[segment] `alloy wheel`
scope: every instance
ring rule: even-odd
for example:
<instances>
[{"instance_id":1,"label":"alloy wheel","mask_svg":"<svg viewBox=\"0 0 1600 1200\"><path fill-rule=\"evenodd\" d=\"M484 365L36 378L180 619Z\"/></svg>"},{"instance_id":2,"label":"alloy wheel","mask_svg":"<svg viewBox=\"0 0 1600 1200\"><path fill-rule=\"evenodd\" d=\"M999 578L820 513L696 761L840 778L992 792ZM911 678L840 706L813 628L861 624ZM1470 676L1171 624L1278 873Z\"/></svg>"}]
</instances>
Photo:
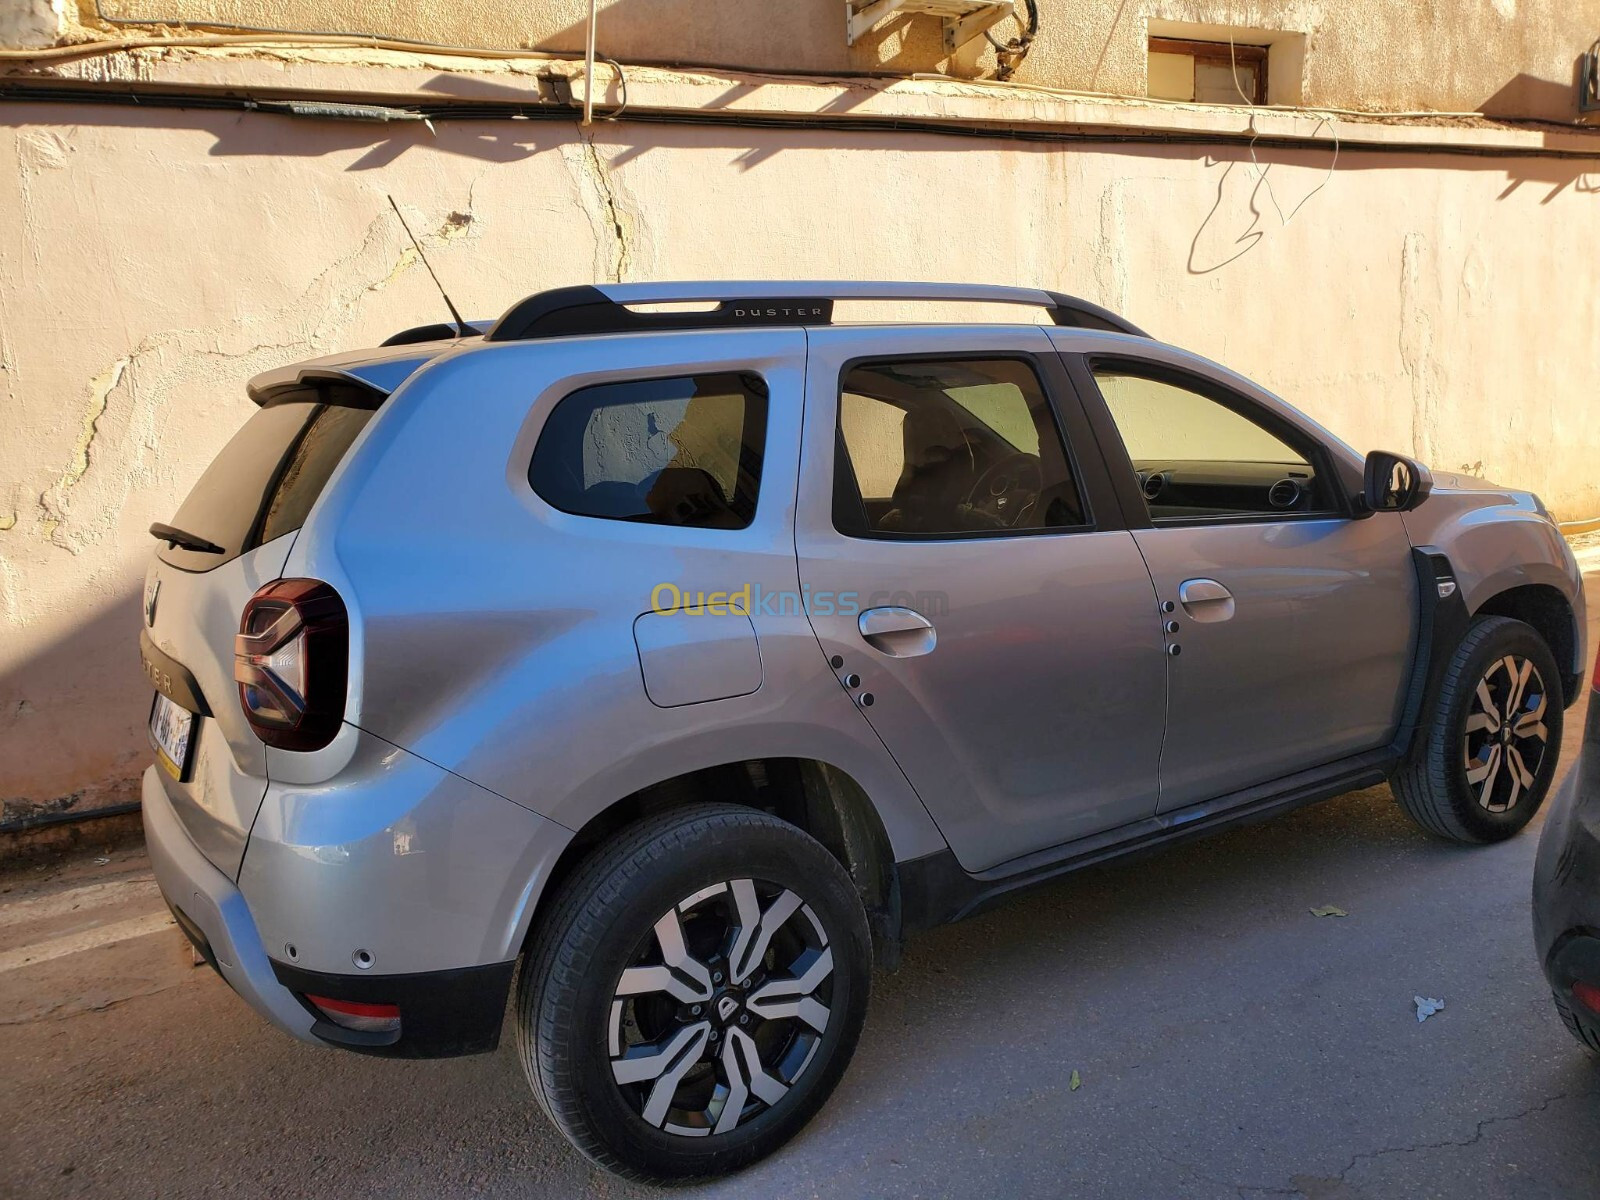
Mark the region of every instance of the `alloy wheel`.
<instances>
[{"instance_id":1,"label":"alloy wheel","mask_svg":"<svg viewBox=\"0 0 1600 1200\"><path fill-rule=\"evenodd\" d=\"M1533 787L1548 748L1549 734L1544 720L1549 697L1543 679L1531 660L1517 655L1507 655L1491 663L1476 686L1466 721L1463 748L1466 780L1479 805L1488 812L1503 813L1513 809Z\"/></svg>"},{"instance_id":2,"label":"alloy wheel","mask_svg":"<svg viewBox=\"0 0 1600 1200\"><path fill-rule=\"evenodd\" d=\"M660 917L641 941L619 979L610 1006L607 1032L611 1074L629 1104L646 1122L671 1134L693 1137L725 1134L781 1102L815 1056L830 1019L833 959L826 932L810 907L794 890L749 878L723 881L693 893Z\"/></svg>"}]
</instances>

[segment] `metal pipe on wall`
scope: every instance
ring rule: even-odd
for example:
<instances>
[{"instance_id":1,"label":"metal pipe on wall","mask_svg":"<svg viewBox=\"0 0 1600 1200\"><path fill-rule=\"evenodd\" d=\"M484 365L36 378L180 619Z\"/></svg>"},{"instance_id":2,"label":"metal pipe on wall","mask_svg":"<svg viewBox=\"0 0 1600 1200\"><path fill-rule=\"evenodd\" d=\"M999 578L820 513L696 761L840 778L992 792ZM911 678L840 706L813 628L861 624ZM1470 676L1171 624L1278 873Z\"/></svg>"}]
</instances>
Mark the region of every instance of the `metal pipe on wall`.
<instances>
[{"instance_id":1,"label":"metal pipe on wall","mask_svg":"<svg viewBox=\"0 0 1600 1200\"><path fill-rule=\"evenodd\" d=\"M584 103L583 124L588 125L592 123L593 85L596 51L597 0L589 0L589 6L586 33Z\"/></svg>"}]
</instances>

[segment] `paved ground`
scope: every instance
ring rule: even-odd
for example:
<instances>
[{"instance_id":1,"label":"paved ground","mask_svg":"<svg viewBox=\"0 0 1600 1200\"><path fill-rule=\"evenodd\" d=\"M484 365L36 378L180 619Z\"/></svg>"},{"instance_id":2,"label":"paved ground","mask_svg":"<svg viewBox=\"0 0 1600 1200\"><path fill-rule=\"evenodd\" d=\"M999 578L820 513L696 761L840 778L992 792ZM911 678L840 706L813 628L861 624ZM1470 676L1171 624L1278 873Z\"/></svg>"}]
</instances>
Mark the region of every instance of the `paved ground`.
<instances>
[{"instance_id":1,"label":"paved ground","mask_svg":"<svg viewBox=\"0 0 1600 1200\"><path fill-rule=\"evenodd\" d=\"M815 1123L777 1157L703 1196L1307 1197L1582 1197L1600 1195L1600 1072L1560 1027L1532 955L1528 897L1537 828L1501 847L1468 850L1429 841L1402 820L1385 788L1375 788L1128 866L1100 869L913 943L898 974L878 976L864 1041L841 1088ZM592 1170L549 1128L527 1094L509 1040L495 1056L436 1063L400 1064L300 1046L268 1029L206 969L194 969L175 929L167 926L142 854L130 850L101 861L85 858L0 881L0 1196L613 1197L647 1194ZM1446 1010L1421 1025L1414 1017L1413 994L1445 998ZM1307 910L1330 903L1349 917L1316 919ZM1580 712L1568 713L1568 762Z\"/></svg>"}]
</instances>

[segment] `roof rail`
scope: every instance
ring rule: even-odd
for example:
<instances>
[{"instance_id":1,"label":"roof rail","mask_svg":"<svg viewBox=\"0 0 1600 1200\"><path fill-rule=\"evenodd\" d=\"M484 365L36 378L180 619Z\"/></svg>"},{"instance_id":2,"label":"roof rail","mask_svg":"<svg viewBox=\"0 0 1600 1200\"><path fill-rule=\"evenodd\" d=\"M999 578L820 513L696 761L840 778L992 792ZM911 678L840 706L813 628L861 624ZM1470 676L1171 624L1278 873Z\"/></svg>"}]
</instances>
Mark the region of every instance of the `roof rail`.
<instances>
[{"instance_id":1,"label":"roof rail","mask_svg":"<svg viewBox=\"0 0 1600 1200\"><path fill-rule=\"evenodd\" d=\"M822 325L831 323L835 300L967 302L1014 304L1046 309L1056 325L1117 332L1143 337L1149 336L1121 317L1087 301L1049 290L994 285L897 282L821 281L703 282L610 284L559 288L532 295L512 306L485 335L486 342L502 342L574 335L765 325ZM715 309L698 311L639 311L628 306L714 302Z\"/></svg>"}]
</instances>

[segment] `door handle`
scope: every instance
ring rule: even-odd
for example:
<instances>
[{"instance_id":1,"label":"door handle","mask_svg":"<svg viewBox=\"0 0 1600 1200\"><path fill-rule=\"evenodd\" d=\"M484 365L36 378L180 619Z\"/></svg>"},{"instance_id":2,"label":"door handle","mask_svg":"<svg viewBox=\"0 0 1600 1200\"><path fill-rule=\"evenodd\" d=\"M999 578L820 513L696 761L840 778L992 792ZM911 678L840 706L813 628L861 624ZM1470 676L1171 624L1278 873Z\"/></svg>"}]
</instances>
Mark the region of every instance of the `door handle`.
<instances>
[{"instance_id":1,"label":"door handle","mask_svg":"<svg viewBox=\"0 0 1600 1200\"><path fill-rule=\"evenodd\" d=\"M1178 588L1179 601L1189 616L1197 622L1205 623L1225 621L1231 618L1235 611L1234 597L1224 585L1210 578L1198 578L1184 581Z\"/></svg>"},{"instance_id":2,"label":"door handle","mask_svg":"<svg viewBox=\"0 0 1600 1200\"><path fill-rule=\"evenodd\" d=\"M858 630L865 641L874 648L891 657L910 657L930 653L936 646L936 629L927 618L910 608L889 606L867 609L858 616Z\"/></svg>"}]
</instances>

